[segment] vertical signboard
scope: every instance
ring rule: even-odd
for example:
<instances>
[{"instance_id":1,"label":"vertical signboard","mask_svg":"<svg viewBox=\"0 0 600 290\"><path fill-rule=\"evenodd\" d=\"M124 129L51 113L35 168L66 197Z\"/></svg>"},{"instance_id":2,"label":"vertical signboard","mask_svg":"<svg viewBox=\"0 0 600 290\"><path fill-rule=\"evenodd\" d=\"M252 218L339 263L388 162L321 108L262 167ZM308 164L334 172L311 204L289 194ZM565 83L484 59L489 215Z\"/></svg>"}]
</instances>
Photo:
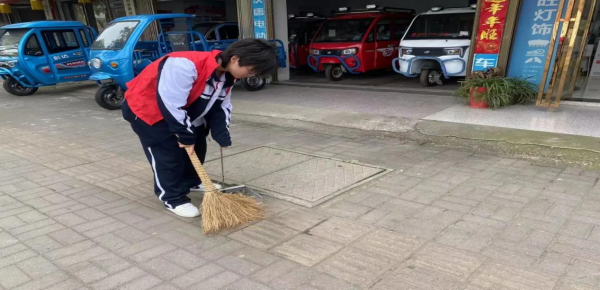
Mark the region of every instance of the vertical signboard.
<instances>
[{"instance_id":1,"label":"vertical signboard","mask_svg":"<svg viewBox=\"0 0 600 290\"><path fill-rule=\"evenodd\" d=\"M513 43L507 76L527 78L531 82L539 86L542 82L542 77L546 64L554 27L558 13L558 9L560 0L523 0L521 6L521 10ZM557 48L562 39L557 38L556 44ZM553 69L552 63L549 68L550 73ZM566 9L568 5L565 3L564 8ZM556 54L557 49L554 49L554 54ZM558 35L560 35L560 29L558 29Z\"/></svg>"},{"instance_id":2,"label":"vertical signboard","mask_svg":"<svg viewBox=\"0 0 600 290\"><path fill-rule=\"evenodd\" d=\"M256 38L267 39L267 28L266 9L265 0L252 0L252 5L254 36Z\"/></svg>"},{"instance_id":3,"label":"vertical signboard","mask_svg":"<svg viewBox=\"0 0 600 290\"><path fill-rule=\"evenodd\" d=\"M480 9L480 15L478 29L476 36L476 45L474 51L473 71L481 71L498 66L497 65L499 52L500 48L509 4L509 0L483 0Z\"/></svg>"}]
</instances>

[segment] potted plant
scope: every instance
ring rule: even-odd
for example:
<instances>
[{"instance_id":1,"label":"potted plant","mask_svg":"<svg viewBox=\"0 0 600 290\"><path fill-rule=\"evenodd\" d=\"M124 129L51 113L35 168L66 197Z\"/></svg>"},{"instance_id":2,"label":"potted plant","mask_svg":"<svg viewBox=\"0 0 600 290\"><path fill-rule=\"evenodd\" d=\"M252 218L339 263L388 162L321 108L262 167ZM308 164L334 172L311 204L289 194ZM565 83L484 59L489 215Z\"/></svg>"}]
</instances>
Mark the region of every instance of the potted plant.
<instances>
[{"instance_id":1,"label":"potted plant","mask_svg":"<svg viewBox=\"0 0 600 290\"><path fill-rule=\"evenodd\" d=\"M498 75L496 70L491 72L471 74L466 80L462 82L460 87L456 92L457 97L467 100L472 108L485 108L489 107L493 109L514 104L525 104L530 103L537 97L537 87L526 79L513 77L503 77Z\"/></svg>"}]
</instances>

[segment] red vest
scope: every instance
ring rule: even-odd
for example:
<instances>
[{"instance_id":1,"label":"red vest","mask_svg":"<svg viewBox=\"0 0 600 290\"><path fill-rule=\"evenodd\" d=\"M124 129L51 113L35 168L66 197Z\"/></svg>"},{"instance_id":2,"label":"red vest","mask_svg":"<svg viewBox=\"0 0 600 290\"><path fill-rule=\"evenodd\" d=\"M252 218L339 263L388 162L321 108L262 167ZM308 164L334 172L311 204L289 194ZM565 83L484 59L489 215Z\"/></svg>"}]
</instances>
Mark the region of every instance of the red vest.
<instances>
[{"instance_id":1,"label":"red vest","mask_svg":"<svg viewBox=\"0 0 600 290\"><path fill-rule=\"evenodd\" d=\"M193 85L187 100L186 107L193 103L196 99L200 97L204 90L206 85L206 81L210 78L212 74L219 65L216 60L216 56L222 52L215 50L210 52L205 52L187 51L170 53L147 66L141 73L127 84L128 89L125 94L128 105L136 116L148 124L153 125L163 119L163 117L158 106L157 98L158 84L158 69L161 62L165 57L178 57L190 59L196 65L196 69L198 76Z\"/></svg>"}]
</instances>

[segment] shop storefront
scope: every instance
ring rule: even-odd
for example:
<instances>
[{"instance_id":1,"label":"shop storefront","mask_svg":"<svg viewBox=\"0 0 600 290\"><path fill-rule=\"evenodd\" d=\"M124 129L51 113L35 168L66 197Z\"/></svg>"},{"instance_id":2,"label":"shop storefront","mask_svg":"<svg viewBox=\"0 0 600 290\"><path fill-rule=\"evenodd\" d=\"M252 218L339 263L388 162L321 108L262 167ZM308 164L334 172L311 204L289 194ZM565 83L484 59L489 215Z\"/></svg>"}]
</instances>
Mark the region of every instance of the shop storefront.
<instances>
[{"instance_id":1,"label":"shop storefront","mask_svg":"<svg viewBox=\"0 0 600 290\"><path fill-rule=\"evenodd\" d=\"M0 17L0 24L4 25L12 23L26 22L44 20L47 18L43 10L33 9L29 1L25 0L6 0L0 2L7 6L7 10L3 11Z\"/></svg>"},{"instance_id":2,"label":"shop storefront","mask_svg":"<svg viewBox=\"0 0 600 290\"><path fill-rule=\"evenodd\" d=\"M600 102L600 51L597 46L600 39L600 7L595 0L478 0L468 66L468 70L498 67L503 74L507 76L526 78L540 87L537 106L548 107L557 107L561 100L585 101ZM246 0L238 0L238 8L253 12L248 15L240 14L241 28L246 37L257 30L256 23L265 23L268 38L287 39L287 21L278 14L282 5L290 13L314 12L327 14L331 7L359 7L366 3L356 0L328 1L327 5L320 1L270 0L264 1L272 14L267 16L266 21L258 21L251 6L254 1ZM412 4L418 12L436 5L445 6L464 6L475 3L471 1L454 2L433 0Z\"/></svg>"},{"instance_id":3,"label":"shop storefront","mask_svg":"<svg viewBox=\"0 0 600 290\"><path fill-rule=\"evenodd\" d=\"M56 9L58 15L58 19L65 20L73 20L78 21L95 28L100 31L104 29L110 21L116 18L126 16L125 5L123 0L95 0L91 1L63 0L54 0L52 5L47 9Z\"/></svg>"},{"instance_id":4,"label":"shop storefront","mask_svg":"<svg viewBox=\"0 0 600 290\"><path fill-rule=\"evenodd\" d=\"M123 16L145 14L168 13L183 13L197 15L196 22L237 22L236 0L214 1L190 0L94 0L89 3L81 4L82 0L54 0L61 19L66 20L74 20L82 22L94 27L103 30L110 21Z\"/></svg>"},{"instance_id":5,"label":"shop storefront","mask_svg":"<svg viewBox=\"0 0 600 290\"><path fill-rule=\"evenodd\" d=\"M561 100L600 101L600 87L597 82L600 78L600 58L596 58L598 31L597 25L593 24L597 14L596 0L522 0L520 4L519 17L517 22L508 64L507 75L512 76L531 76L533 82L538 83L540 88L537 105L545 107L558 107Z\"/></svg>"},{"instance_id":6,"label":"shop storefront","mask_svg":"<svg viewBox=\"0 0 600 290\"><path fill-rule=\"evenodd\" d=\"M508 76L525 78L539 86L539 93L536 105L543 107L558 107L561 100L587 101L600 102L600 51L598 51L598 43L600 39L600 9L595 0L478 0L478 23L476 29L479 33L474 36L473 43L485 42L490 30L501 29L505 35L497 37L496 41L500 47L494 58L480 58L474 53L471 67L475 68L485 60L484 68L497 67ZM495 9L505 9L507 15L503 18L490 14L490 4L494 5Z\"/></svg>"},{"instance_id":7,"label":"shop storefront","mask_svg":"<svg viewBox=\"0 0 600 290\"><path fill-rule=\"evenodd\" d=\"M59 20L78 21L101 31L105 28L110 21L116 18L126 16L125 5L125 0L35 0L31 1L21 0L17 1L13 0L0 0L0 24L4 25L6 24L46 20Z\"/></svg>"},{"instance_id":8,"label":"shop storefront","mask_svg":"<svg viewBox=\"0 0 600 290\"><path fill-rule=\"evenodd\" d=\"M571 0L572 2L566 3L561 18L572 19L568 22L563 22L556 34L555 40L556 44L553 57L554 67L550 66L548 72L549 83L546 87L544 99L548 101L565 99L600 102L600 51L598 51L598 39L600 35L598 18L600 9L595 0Z\"/></svg>"}]
</instances>

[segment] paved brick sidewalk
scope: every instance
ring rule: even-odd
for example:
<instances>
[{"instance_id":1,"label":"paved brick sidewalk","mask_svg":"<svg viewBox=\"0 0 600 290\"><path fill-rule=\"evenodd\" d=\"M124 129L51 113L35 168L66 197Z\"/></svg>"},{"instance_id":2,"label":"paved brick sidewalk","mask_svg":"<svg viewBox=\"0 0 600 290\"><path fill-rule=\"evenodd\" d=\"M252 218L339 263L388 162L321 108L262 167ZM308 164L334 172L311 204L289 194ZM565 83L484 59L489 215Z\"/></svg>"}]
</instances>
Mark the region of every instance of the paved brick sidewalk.
<instances>
[{"instance_id":1,"label":"paved brick sidewalk","mask_svg":"<svg viewBox=\"0 0 600 290\"><path fill-rule=\"evenodd\" d=\"M36 101L0 96L0 289L136 289L323 289L466 289L470 290L529 289L592 290L600 287L600 172L540 166L523 161L382 140L347 138L252 124L234 124L232 128L236 146L227 152L231 154L265 145L385 167L395 171L312 209L267 197L268 218L253 225L212 236L202 236L198 220L181 219L165 211L152 193L152 174L138 142L118 112L107 112L95 107L89 99L66 93L59 96L40 95ZM216 146L212 143L209 158L216 158ZM199 196L193 195L196 204Z\"/></svg>"}]
</instances>

